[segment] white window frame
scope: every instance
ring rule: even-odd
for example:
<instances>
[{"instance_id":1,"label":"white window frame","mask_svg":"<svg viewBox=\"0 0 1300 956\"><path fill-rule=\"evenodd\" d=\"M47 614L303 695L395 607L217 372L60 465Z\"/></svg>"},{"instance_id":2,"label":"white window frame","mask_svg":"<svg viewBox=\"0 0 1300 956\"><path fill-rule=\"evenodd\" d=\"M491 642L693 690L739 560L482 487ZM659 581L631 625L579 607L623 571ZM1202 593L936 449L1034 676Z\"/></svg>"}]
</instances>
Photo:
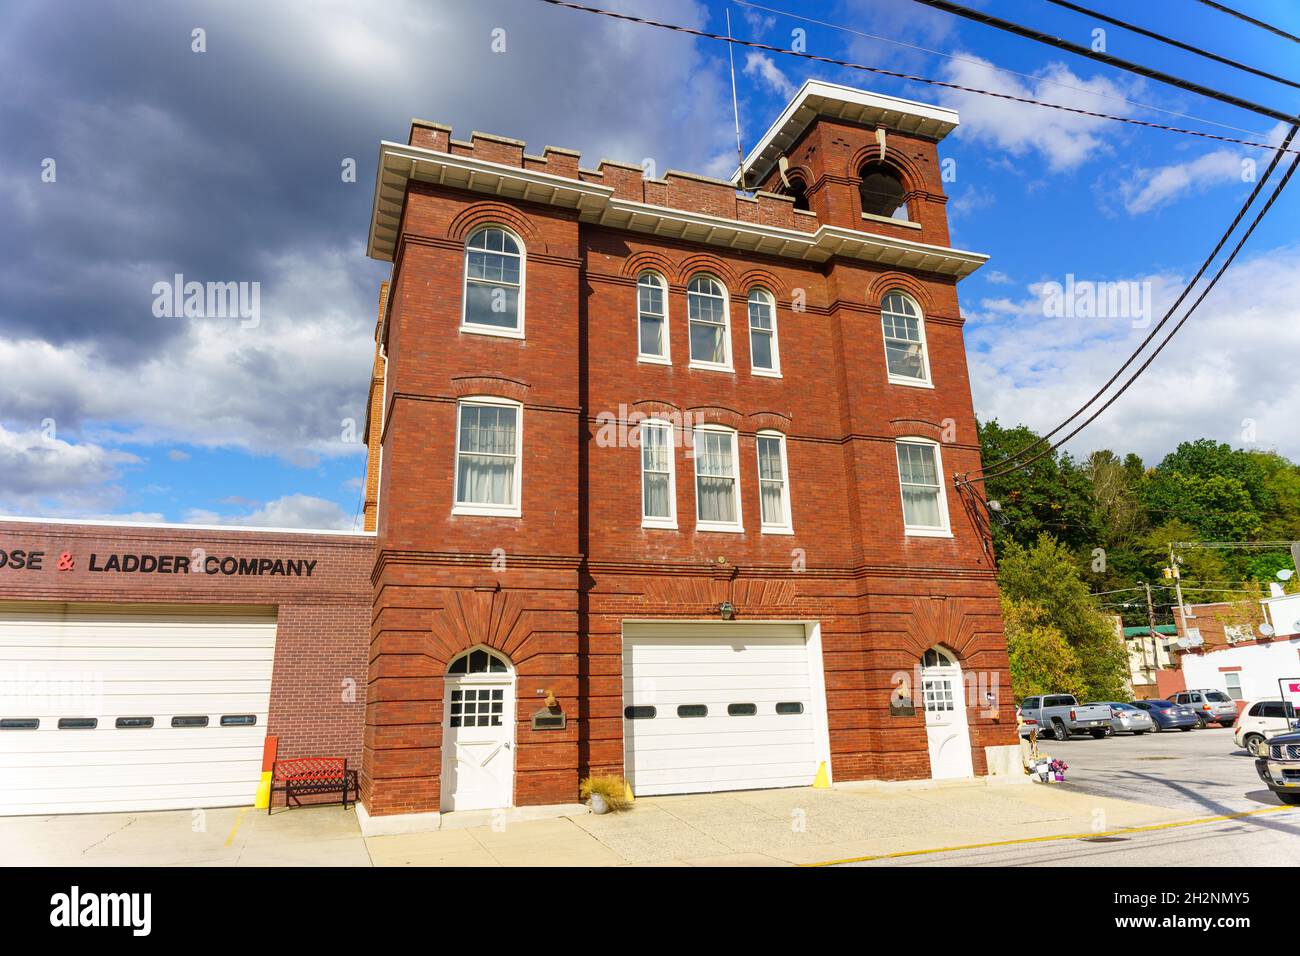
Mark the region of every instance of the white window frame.
<instances>
[{"instance_id":1,"label":"white window frame","mask_svg":"<svg viewBox=\"0 0 1300 956\"><path fill-rule=\"evenodd\" d=\"M790 478L788 465L786 436L779 431L767 429L756 432L755 449L755 458L758 476L760 529L762 533L793 535ZM764 481L761 468L761 456L759 450L760 441L765 439L777 441L782 472L782 507L785 521L779 524L768 524L763 516L762 495Z\"/></svg>"},{"instance_id":2,"label":"white window frame","mask_svg":"<svg viewBox=\"0 0 1300 956\"><path fill-rule=\"evenodd\" d=\"M738 432L734 429L720 425L707 424L696 426L693 432L692 460L693 464L693 486L696 505L695 509L696 531L734 533L743 533L743 496L741 492L739 443ZM730 437L733 464L734 498L736 510L736 520L732 522L724 522L700 519L699 470L699 460L698 451L702 447L699 441L701 433L720 433Z\"/></svg>"},{"instance_id":3,"label":"white window frame","mask_svg":"<svg viewBox=\"0 0 1300 956\"><path fill-rule=\"evenodd\" d=\"M1240 701L1245 699L1242 689L1240 671L1224 671L1225 694L1235 702ZM1236 686L1234 687L1230 678L1235 678Z\"/></svg>"},{"instance_id":4,"label":"white window frame","mask_svg":"<svg viewBox=\"0 0 1300 956\"><path fill-rule=\"evenodd\" d=\"M891 289L882 296L879 303L881 315L882 348L884 353L888 383L920 388L934 388L931 376L926 329L925 313L915 298L901 289ZM888 345L884 331L885 301L892 295L899 295L908 301L915 308L921 349L922 367L925 376L919 379L895 374L889 371Z\"/></svg>"},{"instance_id":5,"label":"white window frame","mask_svg":"<svg viewBox=\"0 0 1300 956\"><path fill-rule=\"evenodd\" d=\"M522 513L521 502L523 460L523 405L515 401L494 396L466 396L457 400L455 410L452 515L511 517L520 517ZM508 407L516 410L515 464L512 493L513 503L509 505L492 505L459 503L461 409L466 406L485 406Z\"/></svg>"},{"instance_id":6,"label":"white window frame","mask_svg":"<svg viewBox=\"0 0 1300 956\"><path fill-rule=\"evenodd\" d=\"M688 367L694 369L734 373L734 361L731 337L730 306L730 297L726 285L717 277L709 273L698 273L691 276L687 283L687 306L686 319L687 327ZM725 355L725 361L721 363L708 362L694 359L691 340L692 322L690 315L690 306L691 286L697 279L706 279L716 284L721 291L723 320L723 340Z\"/></svg>"},{"instance_id":7,"label":"white window frame","mask_svg":"<svg viewBox=\"0 0 1300 956\"><path fill-rule=\"evenodd\" d=\"M756 376L782 378L778 334L777 302L774 295L764 287L753 287L746 296L746 314L752 374ZM772 326L770 330L758 330L764 334L770 334L773 366L769 369L756 366L754 360L753 339L755 331L750 314L750 305L755 296L763 298L771 310Z\"/></svg>"},{"instance_id":8,"label":"white window frame","mask_svg":"<svg viewBox=\"0 0 1300 956\"><path fill-rule=\"evenodd\" d=\"M669 316L669 286L665 277L661 274L652 270L645 270L638 275L636 293L636 314L637 318L636 333L638 347L637 358L639 363L671 365L671 350ZM664 352L662 356L641 352L641 325L640 289L642 282L649 277L656 281L662 294L663 310L663 340Z\"/></svg>"},{"instance_id":9,"label":"white window frame","mask_svg":"<svg viewBox=\"0 0 1300 956\"><path fill-rule=\"evenodd\" d=\"M953 538L951 528L941 450L938 442L917 436L896 438L894 445L894 464L898 478L900 493L899 501L902 514L905 536ZM927 446L933 449L934 458L939 491L938 500L941 526L908 526L903 499L903 483L898 458L898 446L903 444Z\"/></svg>"},{"instance_id":10,"label":"white window frame","mask_svg":"<svg viewBox=\"0 0 1300 956\"><path fill-rule=\"evenodd\" d=\"M662 419L650 418L640 422L638 426L638 465L641 477L641 495L640 508L643 528L676 530L678 526L676 505L675 454L676 445L674 427L670 422ZM646 474L643 446L641 437L646 427L667 430L669 517L647 516L645 512L645 478Z\"/></svg>"},{"instance_id":11,"label":"white window frame","mask_svg":"<svg viewBox=\"0 0 1300 956\"><path fill-rule=\"evenodd\" d=\"M521 339L525 338L525 305L526 267L527 254L525 245L517 233L504 225L497 223L486 223L475 228L465 240L462 252L462 291L460 331L464 333ZM467 320L468 290L471 281L478 282L482 280L471 280L469 276L469 242L482 231L493 228L499 229L514 240L519 250L519 272L518 295L517 328L511 329L472 323Z\"/></svg>"}]
</instances>

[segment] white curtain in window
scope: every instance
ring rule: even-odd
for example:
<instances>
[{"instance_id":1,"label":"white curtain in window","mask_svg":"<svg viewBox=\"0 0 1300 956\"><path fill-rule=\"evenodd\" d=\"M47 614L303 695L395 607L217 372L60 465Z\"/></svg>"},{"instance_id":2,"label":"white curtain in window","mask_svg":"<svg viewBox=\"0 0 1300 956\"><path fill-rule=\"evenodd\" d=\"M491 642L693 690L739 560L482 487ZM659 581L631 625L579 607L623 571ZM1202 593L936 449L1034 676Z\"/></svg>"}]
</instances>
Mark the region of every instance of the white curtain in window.
<instances>
[{"instance_id":1,"label":"white curtain in window","mask_svg":"<svg viewBox=\"0 0 1300 956\"><path fill-rule=\"evenodd\" d=\"M516 463L516 443L517 409L510 407L465 404L461 406L458 460L458 502L464 504L509 506L514 504L514 478Z\"/></svg>"},{"instance_id":2,"label":"white curtain in window","mask_svg":"<svg viewBox=\"0 0 1300 956\"><path fill-rule=\"evenodd\" d=\"M726 299L721 287L716 281L705 277L697 277L688 285L688 315L690 330L690 359L694 361L716 364L727 364L728 358L726 335Z\"/></svg>"},{"instance_id":3,"label":"white curtain in window","mask_svg":"<svg viewBox=\"0 0 1300 956\"><path fill-rule=\"evenodd\" d=\"M935 448L929 445L899 442L897 446L897 454L903 502L905 523L908 527L929 528L943 527L939 496L941 492L935 458Z\"/></svg>"},{"instance_id":4,"label":"white curtain in window","mask_svg":"<svg viewBox=\"0 0 1300 956\"><path fill-rule=\"evenodd\" d=\"M759 436L757 440L762 522L767 525L783 526L788 522L785 513L785 478L782 467L781 448L781 439L771 436Z\"/></svg>"},{"instance_id":5,"label":"white curtain in window","mask_svg":"<svg viewBox=\"0 0 1300 956\"><path fill-rule=\"evenodd\" d=\"M698 521L736 523L736 474L733 436L729 433L706 431L697 433L695 440Z\"/></svg>"},{"instance_id":6,"label":"white curtain in window","mask_svg":"<svg viewBox=\"0 0 1300 956\"><path fill-rule=\"evenodd\" d=\"M670 519L673 515L671 497L671 445L668 426L654 424L648 425L642 424L641 429L643 484L643 518Z\"/></svg>"}]
</instances>

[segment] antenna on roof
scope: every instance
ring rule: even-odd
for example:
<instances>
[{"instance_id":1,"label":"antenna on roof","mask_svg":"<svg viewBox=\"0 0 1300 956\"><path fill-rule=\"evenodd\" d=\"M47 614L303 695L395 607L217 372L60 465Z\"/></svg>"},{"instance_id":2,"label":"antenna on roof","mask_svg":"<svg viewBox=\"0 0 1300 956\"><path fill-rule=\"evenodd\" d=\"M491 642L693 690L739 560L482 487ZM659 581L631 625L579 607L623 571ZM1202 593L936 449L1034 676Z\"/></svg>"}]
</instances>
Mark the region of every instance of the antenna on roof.
<instances>
[{"instance_id":1,"label":"antenna on roof","mask_svg":"<svg viewBox=\"0 0 1300 956\"><path fill-rule=\"evenodd\" d=\"M741 190L745 189L744 155L741 142L734 62L734 44L729 41L732 39L730 19L730 11L728 7L725 12L728 43L728 49L730 64L730 73L738 157L738 163L739 183Z\"/></svg>"}]
</instances>

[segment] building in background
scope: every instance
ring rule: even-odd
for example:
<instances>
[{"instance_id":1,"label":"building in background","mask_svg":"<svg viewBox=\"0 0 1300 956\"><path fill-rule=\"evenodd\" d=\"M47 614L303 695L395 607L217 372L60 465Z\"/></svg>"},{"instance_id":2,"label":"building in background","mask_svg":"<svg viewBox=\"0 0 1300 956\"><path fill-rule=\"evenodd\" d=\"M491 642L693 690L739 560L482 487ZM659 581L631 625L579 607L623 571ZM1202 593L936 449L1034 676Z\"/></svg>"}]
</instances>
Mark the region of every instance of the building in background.
<instances>
[{"instance_id":1,"label":"building in background","mask_svg":"<svg viewBox=\"0 0 1300 956\"><path fill-rule=\"evenodd\" d=\"M1178 616L1183 629L1180 636L1188 646L1176 645L1182 688L1210 688L1223 690L1240 705L1248 701L1280 698L1280 680L1300 680L1300 594L1253 601L1230 602L1190 606L1190 613Z\"/></svg>"}]
</instances>

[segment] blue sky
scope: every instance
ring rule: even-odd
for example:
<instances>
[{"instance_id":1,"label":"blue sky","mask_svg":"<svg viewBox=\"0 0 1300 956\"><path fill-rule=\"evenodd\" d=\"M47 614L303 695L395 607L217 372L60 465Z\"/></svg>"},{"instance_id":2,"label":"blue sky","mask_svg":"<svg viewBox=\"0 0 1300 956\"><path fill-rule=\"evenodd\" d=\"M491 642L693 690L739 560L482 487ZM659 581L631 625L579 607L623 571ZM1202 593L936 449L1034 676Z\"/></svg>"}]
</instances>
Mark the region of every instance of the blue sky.
<instances>
[{"instance_id":1,"label":"blue sky","mask_svg":"<svg viewBox=\"0 0 1300 956\"><path fill-rule=\"evenodd\" d=\"M477 3L18 3L5 4L0 45L0 289L0 513L351 528L365 459L359 437L371 357L376 289L388 267L363 255L378 140L404 138L411 116L453 124L457 137L477 130L582 150L584 166L606 158L727 176L735 157L726 50L721 44L520 0ZM977 412L1046 429L1091 392L1146 331L1136 317L1046 314L1047 282L1137 283L1161 314L1251 188L1242 160L1266 166L1268 152L949 91L789 57L736 50L743 141L753 144L804 78L816 77L957 108L963 124L940 148L957 165L948 203L955 244L992 255L990 263L960 286ZM1300 245L1294 184L1202 309L1136 387L1069 446L1078 455L1103 446L1156 461L1180 440L1204 436L1300 456L1300 432L1290 422L1300 391L1292 366L1300 348ZM900 0L764 4L854 29L856 34L738 4L609 0L616 8L720 33L729 7L735 35L786 48L802 28L807 51L939 79L1248 139L1278 140L1273 121ZM1300 91L1217 65L1035 0L988 0L979 7L1087 45L1102 26L1106 51L1290 112L1300 112ZM1295 73L1295 45L1189 0L1133 4L1092 0L1099 9L1275 73ZM179 273L192 280L261 283L259 322L155 316L152 286ZM1248 13L1300 33L1300 7L1280 0L1236 0ZM356 183L339 175L345 160L356 159ZM194 51L193 30L203 29L205 51Z\"/></svg>"}]
</instances>

